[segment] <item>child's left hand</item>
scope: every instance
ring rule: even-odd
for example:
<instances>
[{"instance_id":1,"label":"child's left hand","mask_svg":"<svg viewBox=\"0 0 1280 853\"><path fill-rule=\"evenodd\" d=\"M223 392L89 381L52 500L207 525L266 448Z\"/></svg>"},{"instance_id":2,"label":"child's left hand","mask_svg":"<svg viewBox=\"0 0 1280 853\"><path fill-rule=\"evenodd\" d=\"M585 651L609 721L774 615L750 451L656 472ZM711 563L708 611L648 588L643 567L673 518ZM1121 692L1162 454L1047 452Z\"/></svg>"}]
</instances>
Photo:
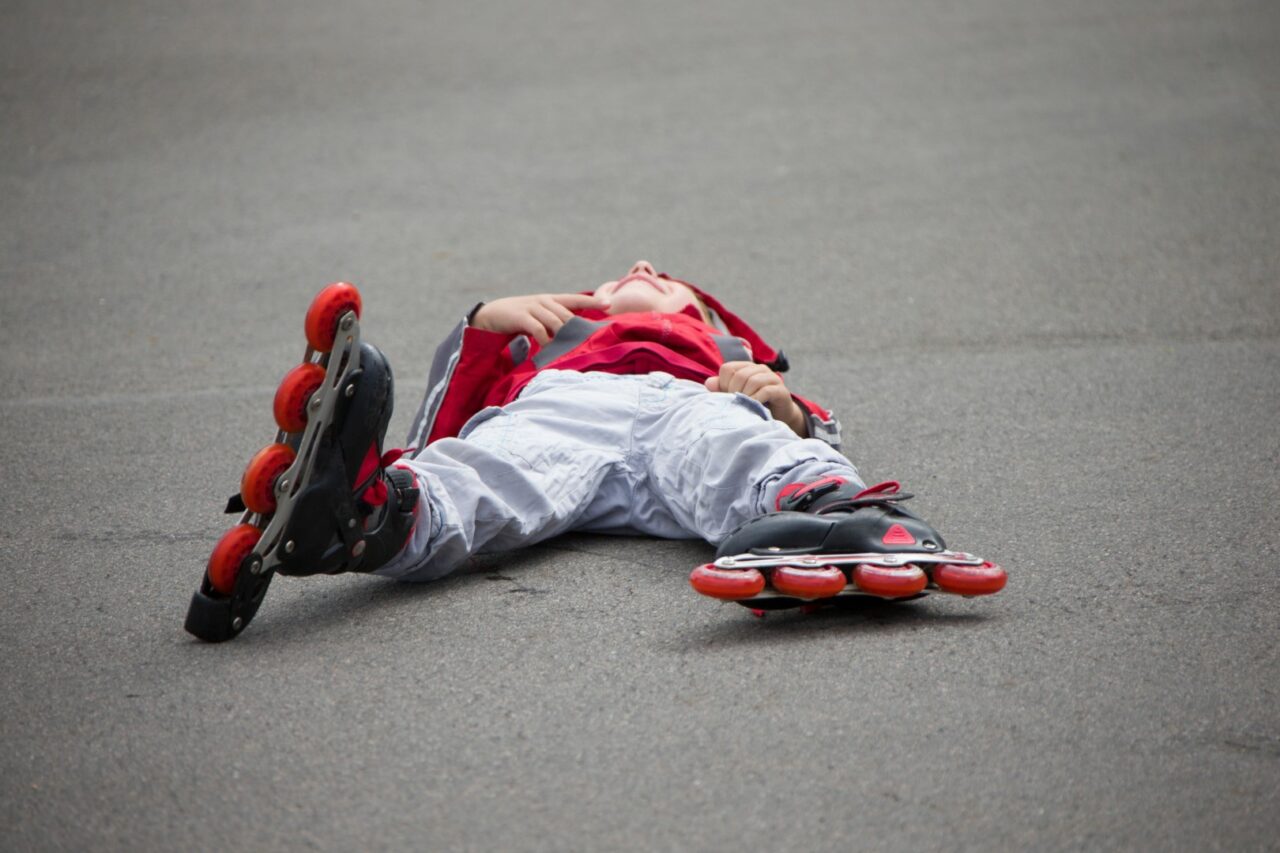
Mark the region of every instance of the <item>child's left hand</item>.
<instances>
[{"instance_id":1,"label":"child's left hand","mask_svg":"<svg viewBox=\"0 0 1280 853\"><path fill-rule=\"evenodd\" d=\"M764 365L743 361L731 361L722 365L718 376L708 378L704 383L711 392L741 393L765 405L775 419L786 424L801 437L808 437L808 423L804 412L792 397L781 376Z\"/></svg>"}]
</instances>

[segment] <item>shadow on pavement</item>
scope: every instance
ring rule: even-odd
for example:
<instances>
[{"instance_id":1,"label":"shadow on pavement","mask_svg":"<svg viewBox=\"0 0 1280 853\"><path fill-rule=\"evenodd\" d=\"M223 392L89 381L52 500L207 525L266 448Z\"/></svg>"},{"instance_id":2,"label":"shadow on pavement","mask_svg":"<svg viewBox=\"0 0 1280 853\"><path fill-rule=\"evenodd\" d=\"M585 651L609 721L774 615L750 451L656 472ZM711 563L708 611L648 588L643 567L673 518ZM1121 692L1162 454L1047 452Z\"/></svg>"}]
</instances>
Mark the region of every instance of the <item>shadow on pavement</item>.
<instances>
[{"instance_id":1,"label":"shadow on pavement","mask_svg":"<svg viewBox=\"0 0 1280 853\"><path fill-rule=\"evenodd\" d=\"M893 635L938 628L978 627L999 616L982 612L948 613L929 608L928 599L909 603L896 603L868 598L854 600L836 607L828 607L809 613L796 609L769 612L763 617L755 617L745 609L731 605L714 612L715 619L675 644L682 651L689 651L708 644L737 645L764 643L775 645L791 641L806 641L818 635L836 631L881 635Z\"/></svg>"}]
</instances>

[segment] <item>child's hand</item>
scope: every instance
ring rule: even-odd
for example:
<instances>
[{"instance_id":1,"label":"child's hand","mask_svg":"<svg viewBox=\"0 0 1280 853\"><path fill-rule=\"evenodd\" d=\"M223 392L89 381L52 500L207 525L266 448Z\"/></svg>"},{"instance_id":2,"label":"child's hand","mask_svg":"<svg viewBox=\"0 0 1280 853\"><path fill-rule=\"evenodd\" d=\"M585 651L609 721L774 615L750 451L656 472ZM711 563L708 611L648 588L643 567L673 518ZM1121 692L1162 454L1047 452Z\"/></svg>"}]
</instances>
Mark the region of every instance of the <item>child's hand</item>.
<instances>
[{"instance_id":1,"label":"child's hand","mask_svg":"<svg viewBox=\"0 0 1280 853\"><path fill-rule=\"evenodd\" d=\"M742 361L732 361L722 365L718 376L705 379L705 385L710 391L739 392L765 405L776 420L786 424L801 437L808 437L808 422L804 412L792 397L781 376L764 365Z\"/></svg>"},{"instance_id":2,"label":"child's hand","mask_svg":"<svg viewBox=\"0 0 1280 853\"><path fill-rule=\"evenodd\" d=\"M575 309L594 308L605 310L610 306L608 300L592 295L566 293L562 294L540 294L502 298L486 304L476 311L470 322L473 327L504 334L526 334L532 337L541 345L545 345L572 316Z\"/></svg>"}]
</instances>

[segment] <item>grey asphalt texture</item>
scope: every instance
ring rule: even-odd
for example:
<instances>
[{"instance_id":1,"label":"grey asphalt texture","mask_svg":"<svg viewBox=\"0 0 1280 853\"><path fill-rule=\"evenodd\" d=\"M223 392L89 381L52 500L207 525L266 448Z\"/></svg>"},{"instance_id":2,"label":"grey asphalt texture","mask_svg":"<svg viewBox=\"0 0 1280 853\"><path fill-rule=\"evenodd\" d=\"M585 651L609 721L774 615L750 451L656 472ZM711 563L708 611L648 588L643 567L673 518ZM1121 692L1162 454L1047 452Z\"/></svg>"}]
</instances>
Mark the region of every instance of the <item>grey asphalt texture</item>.
<instances>
[{"instance_id":1,"label":"grey asphalt texture","mask_svg":"<svg viewBox=\"0 0 1280 853\"><path fill-rule=\"evenodd\" d=\"M1 380L0 847L9 850L499 849L574 850L1276 849L1280 832L1280 554L1280 9L1274 2L982 0L971 2L467 2L50 2L0 6ZM205 646L180 625L246 460L272 436L271 393L302 352L301 313L322 284L343 277L362 286L365 330L396 366L399 400L389 444L404 436L437 342L478 299L594 287L641 257L717 292L791 355L790 386L838 410L851 456L869 481L900 479L951 544L1005 564L1010 586L992 599L943 598L763 619L692 593L685 578L712 550L701 543L571 535L421 587L362 576L277 580L255 622L236 642Z\"/></svg>"}]
</instances>

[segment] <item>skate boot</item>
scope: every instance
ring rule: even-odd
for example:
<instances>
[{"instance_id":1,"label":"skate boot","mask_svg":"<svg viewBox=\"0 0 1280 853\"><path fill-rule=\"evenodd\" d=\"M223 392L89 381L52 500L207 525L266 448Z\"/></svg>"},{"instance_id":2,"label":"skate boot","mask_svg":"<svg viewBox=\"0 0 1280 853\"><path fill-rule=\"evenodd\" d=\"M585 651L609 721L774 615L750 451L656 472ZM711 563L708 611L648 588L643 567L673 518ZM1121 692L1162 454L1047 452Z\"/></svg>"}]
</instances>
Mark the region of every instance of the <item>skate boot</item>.
<instances>
[{"instance_id":1,"label":"skate boot","mask_svg":"<svg viewBox=\"0 0 1280 853\"><path fill-rule=\"evenodd\" d=\"M216 642L234 638L254 617L274 573L297 575L375 570L400 551L412 529L419 492L409 471L387 468L400 452L383 453L382 444L393 407L393 381L389 363L377 348L360 340L361 297L354 286L339 281L321 290L306 314L307 349L302 363L285 375L275 395L274 414L279 429L274 442L253 456L226 511L242 513L241 518L216 544L187 615L185 629L202 640Z\"/></svg>"},{"instance_id":2,"label":"skate boot","mask_svg":"<svg viewBox=\"0 0 1280 853\"><path fill-rule=\"evenodd\" d=\"M921 518L900 505L912 495L899 491L899 483L890 481L862 490L842 478L833 476L784 488L777 501L778 511L744 523L720 545L715 562L696 567L689 580L694 589L707 596L737 602L756 611L833 603L838 599L862 595L904 600L935 592L969 596L994 594L1005 586L1006 574L999 566L962 552L948 550L940 534Z\"/></svg>"}]
</instances>

